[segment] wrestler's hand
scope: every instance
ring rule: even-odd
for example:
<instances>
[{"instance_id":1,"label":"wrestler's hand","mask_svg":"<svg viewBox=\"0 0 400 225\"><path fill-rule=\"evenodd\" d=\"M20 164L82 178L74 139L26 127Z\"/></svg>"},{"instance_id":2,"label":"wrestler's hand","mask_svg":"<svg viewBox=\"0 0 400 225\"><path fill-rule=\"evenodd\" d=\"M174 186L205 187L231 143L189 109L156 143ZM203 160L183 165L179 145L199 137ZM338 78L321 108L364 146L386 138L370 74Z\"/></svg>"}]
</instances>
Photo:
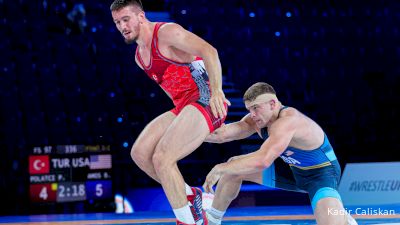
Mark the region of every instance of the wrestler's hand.
<instances>
[{"instance_id":1,"label":"wrestler's hand","mask_svg":"<svg viewBox=\"0 0 400 225\"><path fill-rule=\"evenodd\" d=\"M214 117L218 118L223 118L227 115L227 111L224 106L224 102L225 103L229 106L232 104L226 99L224 94L222 90L220 89L218 90L214 90L212 91L212 95L210 99L210 106Z\"/></svg>"},{"instance_id":2,"label":"wrestler's hand","mask_svg":"<svg viewBox=\"0 0 400 225\"><path fill-rule=\"evenodd\" d=\"M223 173L221 164L217 164L217 165L213 167L213 169L209 172L207 176L204 185L203 183L203 188L205 192L214 194L213 186L218 182L221 177Z\"/></svg>"}]
</instances>

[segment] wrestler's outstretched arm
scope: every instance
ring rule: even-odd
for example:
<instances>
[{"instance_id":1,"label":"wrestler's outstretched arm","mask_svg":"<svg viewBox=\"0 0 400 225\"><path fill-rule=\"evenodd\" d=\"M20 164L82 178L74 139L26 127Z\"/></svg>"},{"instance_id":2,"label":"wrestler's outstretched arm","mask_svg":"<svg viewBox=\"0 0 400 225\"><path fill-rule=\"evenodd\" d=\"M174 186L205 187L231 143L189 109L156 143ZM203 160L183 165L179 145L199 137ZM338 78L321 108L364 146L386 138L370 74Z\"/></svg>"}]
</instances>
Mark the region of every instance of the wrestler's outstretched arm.
<instances>
[{"instance_id":1,"label":"wrestler's outstretched arm","mask_svg":"<svg viewBox=\"0 0 400 225\"><path fill-rule=\"evenodd\" d=\"M289 117L281 118L275 122L275 123L270 129L270 135L268 139L264 141L259 150L250 153L224 163L217 164L209 173L203 186L204 191L214 193L213 187L223 175L242 175L253 174L269 167L273 163L275 159L279 157L288 146L293 137L299 122L293 115Z\"/></svg>"},{"instance_id":2,"label":"wrestler's outstretched arm","mask_svg":"<svg viewBox=\"0 0 400 225\"><path fill-rule=\"evenodd\" d=\"M250 114L245 115L240 121L231 123L229 124L223 124L220 128L216 129L213 133L209 134L206 139L205 142L216 143L220 143L229 142L235 140L243 139L248 137L255 133L257 131L255 128L253 120L250 118Z\"/></svg>"}]
</instances>

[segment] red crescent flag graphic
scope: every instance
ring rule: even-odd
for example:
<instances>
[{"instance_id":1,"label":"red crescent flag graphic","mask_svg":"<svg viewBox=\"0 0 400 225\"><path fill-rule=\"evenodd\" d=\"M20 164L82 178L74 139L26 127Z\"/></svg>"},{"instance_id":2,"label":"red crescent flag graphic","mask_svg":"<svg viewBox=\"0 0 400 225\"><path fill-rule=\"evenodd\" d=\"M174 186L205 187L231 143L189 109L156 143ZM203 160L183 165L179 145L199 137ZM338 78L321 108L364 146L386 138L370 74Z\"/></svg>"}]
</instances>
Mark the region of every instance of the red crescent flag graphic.
<instances>
[{"instance_id":1,"label":"red crescent flag graphic","mask_svg":"<svg viewBox=\"0 0 400 225\"><path fill-rule=\"evenodd\" d=\"M45 174L49 173L49 156L47 155L44 155L40 156L29 156L29 173L32 174Z\"/></svg>"}]
</instances>

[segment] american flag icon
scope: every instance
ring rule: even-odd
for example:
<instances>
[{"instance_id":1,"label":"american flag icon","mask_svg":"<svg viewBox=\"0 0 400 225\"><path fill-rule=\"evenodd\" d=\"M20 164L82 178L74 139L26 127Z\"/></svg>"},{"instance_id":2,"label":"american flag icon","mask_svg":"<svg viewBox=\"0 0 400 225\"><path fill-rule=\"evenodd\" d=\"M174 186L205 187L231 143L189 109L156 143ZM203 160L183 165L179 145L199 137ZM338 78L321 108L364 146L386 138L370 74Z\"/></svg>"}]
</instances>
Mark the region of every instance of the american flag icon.
<instances>
[{"instance_id":1,"label":"american flag icon","mask_svg":"<svg viewBox=\"0 0 400 225\"><path fill-rule=\"evenodd\" d=\"M112 168L112 159L110 154L107 154L103 155L91 155L90 158L90 169L108 169Z\"/></svg>"}]
</instances>

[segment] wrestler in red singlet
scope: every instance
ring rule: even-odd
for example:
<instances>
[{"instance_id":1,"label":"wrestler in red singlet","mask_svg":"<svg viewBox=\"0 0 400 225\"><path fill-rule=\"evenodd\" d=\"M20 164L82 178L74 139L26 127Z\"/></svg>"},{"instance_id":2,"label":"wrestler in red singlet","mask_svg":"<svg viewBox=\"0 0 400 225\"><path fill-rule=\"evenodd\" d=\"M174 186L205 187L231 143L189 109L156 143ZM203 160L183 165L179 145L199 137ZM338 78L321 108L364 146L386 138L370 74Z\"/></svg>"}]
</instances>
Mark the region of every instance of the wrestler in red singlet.
<instances>
[{"instance_id":1,"label":"wrestler in red singlet","mask_svg":"<svg viewBox=\"0 0 400 225\"><path fill-rule=\"evenodd\" d=\"M162 55L158 48L158 30L164 23L157 23L154 29L151 48L150 62L149 65L145 65L137 48L136 51L136 56L143 69L151 79L158 83L165 92L167 92L172 99L175 106L176 107L170 111L177 115L187 105L192 105L199 109L207 121L211 133L224 122L225 118L215 118L212 113L209 103L210 96L211 96L208 77L202 58L198 57L192 63L180 63L167 58Z\"/></svg>"}]
</instances>

